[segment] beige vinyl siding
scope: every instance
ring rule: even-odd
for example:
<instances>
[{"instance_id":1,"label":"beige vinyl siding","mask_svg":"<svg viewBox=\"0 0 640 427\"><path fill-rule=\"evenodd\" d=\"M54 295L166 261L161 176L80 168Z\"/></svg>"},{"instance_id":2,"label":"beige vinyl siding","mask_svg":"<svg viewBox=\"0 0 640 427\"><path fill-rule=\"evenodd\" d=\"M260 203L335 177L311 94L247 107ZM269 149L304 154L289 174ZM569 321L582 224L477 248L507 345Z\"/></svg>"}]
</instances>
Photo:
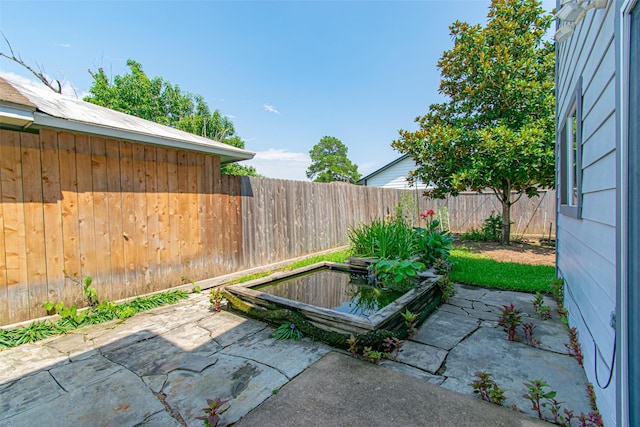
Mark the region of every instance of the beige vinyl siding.
<instances>
[{"instance_id":1,"label":"beige vinyl siding","mask_svg":"<svg viewBox=\"0 0 640 427\"><path fill-rule=\"evenodd\" d=\"M610 326L610 313L615 310L616 292L616 163L619 155L616 151L615 128L616 119L615 76L614 12L613 1L606 10L591 10L575 28L574 35L558 46L557 92L558 122L565 116L572 101L572 95L578 81L582 77L582 103L583 107L582 138L582 218L578 219L559 214L557 259L559 275L565 278L567 290L565 299L571 326L576 327L584 356L585 371L596 392L598 405L606 425L615 425L616 404L615 381L606 389L598 388L594 366L596 366L600 383L604 384L608 378L614 342L614 331ZM592 334L599 351L595 351Z\"/></svg>"}]
</instances>

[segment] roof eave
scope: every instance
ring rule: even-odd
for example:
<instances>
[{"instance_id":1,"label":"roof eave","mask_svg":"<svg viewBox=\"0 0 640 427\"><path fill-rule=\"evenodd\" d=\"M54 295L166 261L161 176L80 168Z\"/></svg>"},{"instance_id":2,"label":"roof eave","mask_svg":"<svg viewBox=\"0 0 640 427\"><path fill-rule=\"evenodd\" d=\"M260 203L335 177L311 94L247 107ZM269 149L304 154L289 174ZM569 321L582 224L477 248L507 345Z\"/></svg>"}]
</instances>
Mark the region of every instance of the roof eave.
<instances>
[{"instance_id":1,"label":"roof eave","mask_svg":"<svg viewBox=\"0 0 640 427\"><path fill-rule=\"evenodd\" d=\"M130 131L102 126L55 117L41 112L35 112L33 115L33 122L34 126L48 127L77 132L92 134L117 139L121 139L161 146L167 146L187 150L200 152L219 156L222 163L228 163L245 160L249 160L253 158L256 153L231 146L228 149L194 142L190 142L156 136L144 133Z\"/></svg>"}]
</instances>

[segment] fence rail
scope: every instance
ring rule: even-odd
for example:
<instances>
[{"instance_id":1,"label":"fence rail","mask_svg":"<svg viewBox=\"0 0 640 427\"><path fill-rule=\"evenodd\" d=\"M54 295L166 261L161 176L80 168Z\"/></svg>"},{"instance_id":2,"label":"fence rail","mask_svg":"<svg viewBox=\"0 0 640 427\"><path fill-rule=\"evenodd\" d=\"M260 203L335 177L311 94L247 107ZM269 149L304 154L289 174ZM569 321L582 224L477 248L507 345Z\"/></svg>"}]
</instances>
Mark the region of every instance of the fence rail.
<instances>
[{"instance_id":1,"label":"fence rail","mask_svg":"<svg viewBox=\"0 0 640 427\"><path fill-rule=\"evenodd\" d=\"M500 205L492 194L466 194L443 200L426 200L418 192L358 186L342 183L328 184L220 175L218 157L165 147L158 147L80 134L47 130L34 133L0 130L0 326L46 315L42 305L46 300L84 306L82 288L71 279L91 275L100 299L114 300L170 288L191 280L199 280L282 261L346 244L348 227L390 214L402 199L415 200L416 218L421 210L448 207L450 229L456 233L479 227L492 211L500 212ZM511 208L515 232L544 235L554 217L555 195L549 190L539 198L524 198Z\"/></svg>"}]
</instances>

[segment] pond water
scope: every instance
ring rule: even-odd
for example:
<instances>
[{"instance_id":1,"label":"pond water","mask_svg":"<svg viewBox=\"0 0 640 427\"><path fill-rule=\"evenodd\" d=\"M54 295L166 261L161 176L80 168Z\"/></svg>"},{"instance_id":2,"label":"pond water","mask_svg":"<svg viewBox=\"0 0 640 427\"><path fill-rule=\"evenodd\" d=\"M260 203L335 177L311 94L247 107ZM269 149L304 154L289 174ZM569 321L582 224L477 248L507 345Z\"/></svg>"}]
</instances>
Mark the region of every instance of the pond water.
<instances>
[{"instance_id":1,"label":"pond water","mask_svg":"<svg viewBox=\"0 0 640 427\"><path fill-rule=\"evenodd\" d=\"M279 280L252 288L255 290L306 304L312 305L362 317L367 318L399 298L404 293L390 291L369 285L366 275L357 273L326 268L328 269L321 269Z\"/></svg>"}]
</instances>

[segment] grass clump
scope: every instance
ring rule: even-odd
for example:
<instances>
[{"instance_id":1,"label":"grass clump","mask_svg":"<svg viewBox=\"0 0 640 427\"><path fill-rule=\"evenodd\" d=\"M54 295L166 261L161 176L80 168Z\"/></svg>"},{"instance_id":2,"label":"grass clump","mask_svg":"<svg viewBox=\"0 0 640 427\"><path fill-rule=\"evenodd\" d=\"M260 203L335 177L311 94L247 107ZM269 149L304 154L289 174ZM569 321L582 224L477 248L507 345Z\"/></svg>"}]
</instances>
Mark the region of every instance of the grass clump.
<instances>
[{"instance_id":1,"label":"grass clump","mask_svg":"<svg viewBox=\"0 0 640 427\"><path fill-rule=\"evenodd\" d=\"M343 263L347 260L350 255L349 250L343 250L315 256L298 261L295 262L286 266L281 269L283 271L293 270L299 268L305 267L316 263L326 261L328 262Z\"/></svg>"},{"instance_id":2,"label":"grass clump","mask_svg":"<svg viewBox=\"0 0 640 427\"><path fill-rule=\"evenodd\" d=\"M115 319L124 319L140 312L161 306L175 303L188 297L188 292L180 290L175 290L157 294L146 297L138 297L130 301L119 304L111 302L104 302L88 309L76 310L74 305L71 313L54 322L48 321L34 322L26 326L9 329L0 329L0 349L5 349L36 341L88 325L96 324Z\"/></svg>"},{"instance_id":3,"label":"grass clump","mask_svg":"<svg viewBox=\"0 0 640 427\"><path fill-rule=\"evenodd\" d=\"M490 288L527 292L533 293L550 291L549 284L555 277L555 268L551 266L522 264L496 261L463 248L451 249L450 260L455 264L449 276L453 282L474 285Z\"/></svg>"}]
</instances>

